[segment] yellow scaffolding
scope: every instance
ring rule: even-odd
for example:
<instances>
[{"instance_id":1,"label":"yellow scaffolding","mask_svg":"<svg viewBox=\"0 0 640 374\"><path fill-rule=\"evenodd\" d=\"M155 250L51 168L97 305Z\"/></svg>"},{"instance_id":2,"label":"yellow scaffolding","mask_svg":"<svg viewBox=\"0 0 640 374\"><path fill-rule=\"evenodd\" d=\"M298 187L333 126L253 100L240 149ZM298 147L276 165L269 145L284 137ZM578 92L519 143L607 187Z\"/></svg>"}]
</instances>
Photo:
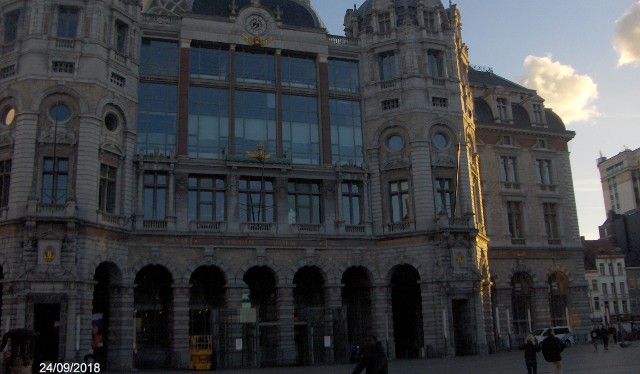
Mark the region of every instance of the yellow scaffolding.
<instances>
[{"instance_id":1,"label":"yellow scaffolding","mask_svg":"<svg viewBox=\"0 0 640 374\"><path fill-rule=\"evenodd\" d=\"M208 335L196 335L190 336L189 345L189 351L190 355L189 368L191 370L210 370L212 365L211 359L213 351L212 348L212 336Z\"/></svg>"}]
</instances>

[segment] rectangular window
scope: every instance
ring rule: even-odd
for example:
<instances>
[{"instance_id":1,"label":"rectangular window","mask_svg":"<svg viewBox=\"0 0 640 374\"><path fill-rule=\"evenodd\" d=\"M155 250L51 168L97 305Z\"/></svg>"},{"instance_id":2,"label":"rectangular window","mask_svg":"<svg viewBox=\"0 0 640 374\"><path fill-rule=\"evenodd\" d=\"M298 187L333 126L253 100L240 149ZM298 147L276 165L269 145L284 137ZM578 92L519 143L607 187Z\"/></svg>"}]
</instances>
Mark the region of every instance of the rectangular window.
<instances>
[{"instance_id":1,"label":"rectangular window","mask_svg":"<svg viewBox=\"0 0 640 374\"><path fill-rule=\"evenodd\" d=\"M190 65L190 76L193 78L210 79L228 81L229 79L229 51L219 47L195 44L190 47L190 57L189 61Z\"/></svg>"},{"instance_id":2,"label":"rectangular window","mask_svg":"<svg viewBox=\"0 0 640 374\"><path fill-rule=\"evenodd\" d=\"M623 268L621 263L618 263L616 264L617 268L617 273L618 275L622 275L623 273Z\"/></svg>"},{"instance_id":3,"label":"rectangular window","mask_svg":"<svg viewBox=\"0 0 640 374\"><path fill-rule=\"evenodd\" d=\"M540 189L545 190L551 191L555 190L553 183L552 172L552 160L542 159L536 159L535 164L536 180Z\"/></svg>"},{"instance_id":4,"label":"rectangular window","mask_svg":"<svg viewBox=\"0 0 640 374\"><path fill-rule=\"evenodd\" d=\"M598 285L597 280L592 280L592 284L591 287L593 291L598 291Z\"/></svg>"},{"instance_id":5,"label":"rectangular window","mask_svg":"<svg viewBox=\"0 0 640 374\"><path fill-rule=\"evenodd\" d=\"M236 51L235 56L235 67L236 81L239 82L255 84L275 84L275 56L272 54L244 51Z\"/></svg>"},{"instance_id":6,"label":"rectangular window","mask_svg":"<svg viewBox=\"0 0 640 374\"><path fill-rule=\"evenodd\" d=\"M188 180L188 217L191 222L221 222L225 220L225 181L222 177L204 176L190 176Z\"/></svg>"},{"instance_id":7,"label":"rectangular window","mask_svg":"<svg viewBox=\"0 0 640 374\"><path fill-rule=\"evenodd\" d=\"M391 32L391 15L388 11L384 13L380 13L378 16L378 31L383 34L386 33Z\"/></svg>"},{"instance_id":8,"label":"rectangular window","mask_svg":"<svg viewBox=\"0 0 640 374\"><path fill-rule=\"evenodd\" d=\"M172 152L175 152L177 127L177 106L178 92L177 85L153 83L139 83L139 96L137 134L137 152L143 151L148 154L155 152L167 155Z\"/></svg>"},{"instance_id":9,"label":"rectangular window","mask_svg":"<svg viewBox=\"0 0 640 374\"><path fill-rule=\"evenodd\" d=\"M5 14L4 19L4 43L8 43L12 42L16 40L18 36L19 23L20 19L20 11L16 10Z\"/></svg>"},{"instance_id":10,"label":"rectangular window","mask_svg":"<svg viewBox=\"0 0 640 374\"><path fill-rule=\"evenodd\" d=\"M496 99L497 111L498 119L501 121L506 121L507 119L507 100L504 98L498 98Z\"/></svg>"},{"instance_id":11,"label":"rectangular window","mask_svg":"<svg viewBox=\"0 0 640 374\"><path fill-rule=\"evenodd\" d=\"M61 38L76 38L78 26L78 8L74 7L64 6L60 6L58 13L58 21L57 36Z\"/></svg>"},{"instance_id":12,"label":"rectangular window","mask_svg":"<svg viewBox=\"0 0 640 374\"><path fill-rule=\"evenodd\" d=\"M436 12L432 10L427 10L423 12L423 15L425 27L428 31L432 31L433 32L438 30L437 27L436 18L437 20Z\"/></svg>"},{"instance_id":13,"label":"rectangular window","mask_svg":"<svg viewBox=\"0 0 640 374\"><path fill-rule=\"evenodd\" d=\"M128 51L127 52L128 44L128 39L129 25L119 20L115 20L115 47L116 51L122 54L126 55Z\"/></svg>"},{"instance_id":14,"label":"rectangular window","mask_svg":"<svg viewBox=\"0 0 640 374\"><path fill-rule=\"evenodd\" d=\"M116 188L117 168L107 165L101 164L100 173L98 207L101 211L108 213L115 213L116 207Z\"/></svg>"},{"instance_id":15,"label":"rectangular window","mask_svg":"<svg viewBox=\"0 0 640 374\"><path fill-rule=\"evenodd\" d=\"M381 102L382 110L385 111L399 108L399 99L395 98L396 99L385 100Z\"/></svg>"},{"instance_id":16,"label":"rectangular window","mask_svg":"<svg viewBox=\"0 0 640 374\"><path fill-rule=\"evenodd\" d=\"M392 52L386 52L388 53L383 53L379 55L380 80L384 81L393 80L397 77L396 60L396 55Z\"/></svg>"},{"instance_id":17,"label":"rectangular window","mask_svg":"<svg viewBox=\"0 0 640 374\"><path fill-rule=\"evenodd\" d=\"M61 205L65 204L67 199L69 168L69 160L66 158L49 157L44 158L42 174L42 186L40 203L44 204Z\"/></svg>"},{"instance_id":18,"label":"rectangular window","mask_svg":"<svg viewBox=\"0 0 640 374\"><path fill-rule=\"evenodd\" d=\"M52 70L54 73L58 73L73 74L74 72L75 64L74 62L62 61L53 61L52 64Z\"/></svg>"},{"instance_id":19,"label":"rectangular window","mask_svg":"<svg viewBox=\"0 0 640 374\"><path fill-rule=\"evenodd\" d=\"M269 179L244 177L239 179L238 184L239 219L244 222L274 222L275 212L275 191L273 181Z\"/></svg>"},{"instance_id":20,"label":"rectangular window","mask_svg":"<svg viewBox=\"0 0 640 374\"><path fill-rule=\"evenodd\" d=\"M594 310L600 310L600 301L599 297L594 297L593 301L594 303Z\"/></svg>"},{"instance_id":21,"label":"rectangular window","mask_svg":"<svg viewBox=\"0 0 640 374\"><path fill-rule=\"evenodd\" d=\"M622 305L622 311L625 315L626 314L628 313L628 309L627 300L623 300L621 301Z\"/></svg>"},{"instance_id":22,"label":"rectangular window","mask_svg":"<svg viewBox=\"0 0 640 374\"><path fill-rule=\"evenodd\" d=\"M345 163L351 163L357 165L361 165L364 160L362 126L360 105L360 101L330 99L329 103L330 117L332 162Z\"/></svg>"},{"instance_id":23,"label":"rectangular window","mask_svg":"<svg viewBox=\"0 0 640 374\"><path fill-rule=\"evenodd\" d=\"M343 219L346 225L357 225L361 223L361 188L362 190L361 184L349 181L341 183L342 203L342 207Z\"/></svg>"},{"instance_id":24,"label":"rectangular window","mask_svg":"<svg viewBox=\"0 0 640 374\"><path fill-rule=\"evenodd\" d=\"M507 214L509 230L511 238L513 244L525 244L522 241L524 237L524 229L522 211L522 203L515 201L507 201Z\"/></svg>"},{"instance_id":25,"label":"rectangular window","mask_svg":"<svg viewBox=\"0 0 640 374\"><path fill-rule=\"evenodd\" d=\"M288 222L291 224L320 224L322 221L321 202L320 187L319 183L297 181L288 182Z\"/></svg>"},{"instance_id":26,"label":"rectangular window","mask_svg":"<svg viewBox=\"0 0 640 374\"><path fill-rule=\"evenodd\" d=\"M626 287L625 282L620 282L619 284L619 288L621 295L625 295L626 291Z\"/></svg>"},{"instance_id":27,"label":"rectangular window","mask_svg":"<svg viewBox=\"0 0 640 374\"><path fill-rule=\"evenodd\" d=\"M604 295L608 295L608 288L606 283L603 283L601 284L602 288L602 292Z\"/></svg>"},{"instance_id":28,"label":"rectangular window","mask_svg":"<svg viewBox=\"0 0 640 374\"><path fill-rule=\"evenodd\" d=\"M115 85L119 87L125 87L126 83L126 78L116 73L112 72L110 78L110 82Z\"/></svg>"},{"instance_id":29,"label":"rectangular window","mask_svg":"<svg viewBox=\"0 0 640 374\"><path fill-rule=\"evenodd\" d=\"M262 144L265 152L272 154L276 151L276 95L273 93L269 93L246 91L236 91L235 98L235 154L239 156L246 156L247 152L256 151L258 144Z\"/></svg>"},{"instance_id":30,"label":"rectangular window","mask_svg":"<svg viewBox=\"0 0 640 374\"><path fill-rule=\"evenodd\" d=\"M440 78L443 77L443 52L436 50L428 50L427 55L428 74L432 77Z\"/></svg>"},{"instance_id":31,"label":"rectangular window","mask_svg":"<svg viewBox=\"0 0 640 374\"><path fill-rule=\"evenodd\" d=\"M539 124L538 125L542 124L542 106L539 104L533 104L533 111L535 124Z\"/></svg>"},{"instance_id":32,"label":"rectangular window","mask_svg":"<svg viewBox=\"0 0 640 374\"><path fill-rule=\"evenodd\" d=\"M500 172L501 180L505 188L520 189L520 184L518 183L517 166L517 158L509 156L500 156Z\"/></svg>"},{"instance_id":33,"label":"rectangular window","mask_svg":"<svg viewBox=\"0 0 640 374\"><path fill-rule=\"evenodd\" d=\"M319 124L318 101L318 97L309 97L289 95L282 95L282 125L283 129L282 140L284 152L291 159L292 163L299 164L314 164L316 165L320 163L320 135Z\"/></svg>"},{"instance_id":34,"label":"rectangular window","mask_svg":"<svg viewBox=\"0 0 640 374\"><path fill-rule=\"evenodd\" d=\"M453 217L453 207L455 195L455 189L453 179L447 178L436 178L435 182L435 186L436 190L435 199L436 214L440 214L441 212L445 212L448 217Z\"/></svg>"},{"instance_id":35,"label":"rectangular window","mask_svg":"<svg viewBox=\"0 0 640 374\"><path fill-rule=\"evenodd\" d=\"M391 223L406 223L411 222L412 219L410 214L409 203L409 184L407 180L400 180L398 181L390 182L389 185L390 211L390 217Z\"/></svg>"},{"instance_id":36,"label":"rectangular window","mask_svg":"<svg viewBox=\"0 0 640 374\"><path fill-rule=\"evenodd\" d=\"M605 273L604 264L600 263L599 266L599 270L601 275L605 275Z\"/></svg>"},{"instance_id":37,"label":"rectangular window","mask_svg":"<svg viewBox=\"0 0 640 374\"><path fill-rule=\"evenodd\" d=\"M189 93L188 145L188 153L190 158L217 159L221 158L223 150L227 146L229 139L229 94L227 89L204 87L199 87L189 86Z\"/></svg>"},{"instance_id":38,"label":"rectangular window","mask_svg":"<svg viewBox=\"0 0 640 374\"><path fill-rule=\"evenodd\" d=\"M328 71L329 91L340 92L357 93L359 90L359 82L358 61L353 61L334 59L328 59Z\"/></svg>"},{"instance_id":39,"label":"rectangular window","mask_svg":"<svg viewBox=\"0 0 640 374\"><path fill-rule=\"evenodd\" d=\"M448 100L447 98L437 97L432 97L432 106L438 108L447 108L448 106Z\"/></svg>"},{"instance_id":40,"label":"rectangular window","mask_svg":"<svg viewBox=\"0 0 640 374\"><path fill-rule=\"evenodd\" d=\"M559 238L558 231L558 221L557 204L553 203L543 203L543 213L544 217L545 229L548 240L553 240ZM549 242L550 245L554 243Z\"/></svg>"},{"instance_id":41,"label":"rectangular window","mask_svg":"<svg viewBox=\"0 0 640 374\"><path fill-rule=\"evenodd\" d=\"M162 220L166 219L166 209L168 186L168 176L163 173L150 172L144 174L144 220Z\"/></svg>"},{"instance_id":42,"label":"rectangular window","mask_svg":"<svg viewBox=\"0 0 640 374\"><path fill-rule=\"evenodd\" d=\"M309 57L281 56L281 64L280 68L283 86L306 88L315 88L317 84L317 74L315 61Z\"/></svg>"},{"instance_id":43,"label":"rectangular window","mask_svg":"<svg viewBox=\"0 0 640 374\"><path fill-rule=\"evenodd\" d=\"M151 75L173 77L178 77L179 51L179 45L177 41L169 40L143 38L140 53L140 67L139 69L140 75Z\"/></svg>"},{"instance_id":44,"label":"rectangular window","mask_svg":"<svg viewBox=\"0 0 640 374\"><path fill-rule=\"evenodd\" d=\"M11 171L12 160L4 160L0 162L0 208L4 208L8 207L10 187Z\"/></svg>"},{"instance_id":45,"label":"rectangular window","mask_svg":"<svg viewBox=\"0 0 640 374\"><path fill-rule=\"evenodd\" d=\"M614 275L613 266L613 264L609 263L608 266L609 275Z\"/></svg>"},{"instance_id":46,"label":"rectangular window","mask_svg":"<svg viewBox=\"0 0 640 374\"><path fill-rule=\"evenodd\" d=\"M611 290L614 295L617 295L617 289L616 284L612 282L611 285Z\"/></svg>"}]
</instances>

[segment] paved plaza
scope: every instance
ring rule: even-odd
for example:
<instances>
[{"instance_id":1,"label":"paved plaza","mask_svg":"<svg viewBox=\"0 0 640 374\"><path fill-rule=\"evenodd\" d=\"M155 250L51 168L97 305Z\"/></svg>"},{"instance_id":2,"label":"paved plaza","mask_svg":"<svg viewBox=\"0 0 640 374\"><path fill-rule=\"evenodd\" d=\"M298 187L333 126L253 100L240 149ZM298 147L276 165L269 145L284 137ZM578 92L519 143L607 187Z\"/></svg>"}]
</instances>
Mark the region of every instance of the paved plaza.
<instances>
[{"instance_id":1,"label":"paved plaza","mask_svg":"<svg viewBox=\"0 0 640 374\"><path fill-rule=\"evenodd\" d=\"M423 360L398 360L390 361L389 374L462 374L466 373L481 374L499 374L526 373L523 351L518 350L511 352L500 352L496 354L481 356L455 357ZM605 352L600 344L596 353L591 345L581 345L565 349L563 356L564 373L613 374L640 374L640 342L634 342L630 347L624 348L613 345ZM227 370L219 370L215 373L232 374L349 374L355 365L333 365L329 366L298 367ZM139 374L185 374L187 371L166 371L140 370ZM538 353L538 374L544 374L549 372L542 355Z\"/></svg>"}]
</instances>

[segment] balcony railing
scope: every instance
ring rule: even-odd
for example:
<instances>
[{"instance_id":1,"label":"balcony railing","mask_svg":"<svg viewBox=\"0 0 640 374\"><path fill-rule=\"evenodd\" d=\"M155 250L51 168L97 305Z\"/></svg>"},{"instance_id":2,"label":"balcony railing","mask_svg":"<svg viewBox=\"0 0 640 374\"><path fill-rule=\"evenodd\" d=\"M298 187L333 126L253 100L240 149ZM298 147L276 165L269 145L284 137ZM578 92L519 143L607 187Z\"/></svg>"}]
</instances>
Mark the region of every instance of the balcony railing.
<instances>
[{"instance_id":1,"label":"balcony railing","mask_svg":"<svg viewBox=\"0 0 640 374\"><path fill-rule=\"evenodd\" d=\"M345 232L351 234L365 234L366 232L366 226L364 225L345 225L344 228Z\"/></svg>"},{"instance_id":2,"label":"balcony railing","mask_svg":"<svg viewBox=\"0 0 640 374\"><path fill-rule=\"evenodd\" d=\"M526 245L526 239L522 238L511 238L511 243L514 245Z\"/></svg>"},{"instance_id":3,"label":"balcony railing","mask_svg":"<svg viewBox=\"0 0 640 374\"><path fill-rule=\"evenodd\" d=\"M56 48L73 49L75 48L75 44L76 40L74 39L56 39L56 43L55 44Z\"/></svg>"},{"instance_id":4,"label":"balcony railing","mask_svg":"<svg viewBox=\"0 0 640 374\"><path fill-rule=\"evenodd\" d=\"M345 36L329 35L327 37L329 43L342 46L351 46L355 47L359 46L359 39L344 37Z\"/></svg>"},{"instance_id":5,"label":"balcony railing","mask_svg":"<svg viewBox=\"0 0 640 374\"><path fill-rule=\"evenodd\" d=\"M243 232L250 232L269 233L271 232L273 228L273 224L271 223L259 222L246 222L241 224L241 228Z\"/></svg>"},{"instance_id":6,"label":"balcony railing","mask_svg":"<svg viewBox=\"0 0 640 374\"><path fill-rule=\"evenodd\" d=\"M292 233L320 233L321 231L322 225L318 224L292 224L290 225Z\"/></svg>"},{"instance_id":7,"label":"balcony railing","mask_svg":"<svg viewBox=\"0 0 640 374\"><path fill-rule=\"evenodd\" d=\"M413 222L402 222L398 223L393 223L385 225L385 233L393 233L411 231L413 228Z\"/></svg>"},{"instance_id":8,"label":"balcony railing","mask_svg":"<svg viewBox=\"0 0 640 374\"><path fill-rule=\"evenodd\" d=\"M189 227L190 231L199 231L216 232L220 232L224 226L224 222L210 221L193 221L189 223Z\"/></svg>"},{"instance_id":9,"label":"balcony railing","mask_svg":"<svg viewBox=\"0 0 640 374\"><path fill-rule=\"evenodd\" d=\"M165 220L144 220L143 223L143 228L144 230L157 231L166 231L167 229L167 221Z\"/></svg>"}]
</instances>

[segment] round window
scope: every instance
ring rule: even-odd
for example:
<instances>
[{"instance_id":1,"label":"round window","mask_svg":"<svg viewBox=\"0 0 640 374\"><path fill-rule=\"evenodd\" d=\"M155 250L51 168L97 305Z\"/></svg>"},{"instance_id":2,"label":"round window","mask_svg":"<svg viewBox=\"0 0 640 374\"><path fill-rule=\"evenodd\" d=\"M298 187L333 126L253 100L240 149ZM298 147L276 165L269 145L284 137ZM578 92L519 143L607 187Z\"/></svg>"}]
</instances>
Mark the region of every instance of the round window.
<instances>
[{"instance_id":1,"label":"round window","mask_svg":"<svg viewBox=\"0 0 640 374\"><path fill-rule=\"evenodd\" d=\"M387 140L387 147L392 151L397 151L401 150L404 145L404 141L402 137L398 135L391 135Z\"/></svg>"},{"instance_id":2,"label":"round window","mask_svg":"<svg viewBox=\"0 0 640 374\"><path fill-rule=\"evenodd\" d=\"M434 146L439 149L443 149L447 147L449 144L449 137L445 134L441 132L437 132L433 135L432 139Z\"/></svg>"},{"instance_id":3,"label":"round window","mask_svg":"<svg viewBox=\"0 0 640 374\"><path fill-rule=\"evenodd\" d=\"M14 121L15 117L15 108L11 107L8 107L3 113L3 121L6 126L10 126Z\"/></svg>"},{"instance_id":4,"label":"round window","mask_svg":"<svg viewBox=\"0 0 640 374\"><path fill-rule=\"evenodd\" d=\"M104 123L106 127L109 131L113 131L117 130L119 123L118 117L113 113L109 113L105 116L104 121Z\"/></svg>"},{"instance_id":5,"label":"round window","mask_svg":"<svg viewBox=\"0 0 640 374\"><path fill-rule=\"evenodd\" d=\"M54 105L53 105L50 110L49 112L50 116L54 121L61 122L68 120L71 116L71 110L66 104L58 103Z\"/></svg>"}]
</instances>

